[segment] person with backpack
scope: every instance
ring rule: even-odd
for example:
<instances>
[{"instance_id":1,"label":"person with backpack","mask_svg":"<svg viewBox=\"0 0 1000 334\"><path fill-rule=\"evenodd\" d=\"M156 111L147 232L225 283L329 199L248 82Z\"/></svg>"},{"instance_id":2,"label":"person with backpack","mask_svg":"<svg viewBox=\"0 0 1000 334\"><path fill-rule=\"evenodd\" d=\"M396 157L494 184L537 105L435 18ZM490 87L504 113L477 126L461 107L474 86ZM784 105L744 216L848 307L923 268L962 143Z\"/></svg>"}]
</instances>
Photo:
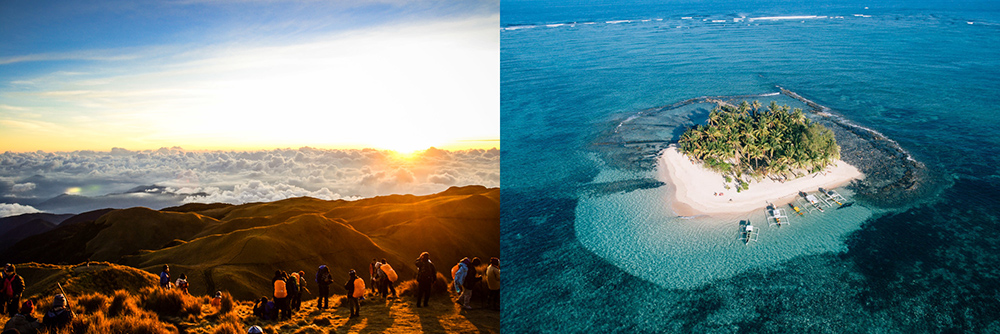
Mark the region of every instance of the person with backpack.
<instances>
[{"instance_id":1,"label":"person with backpack","mask_svg":"<svg viewBox=\"0 0 1000 334\"><path fill-rule=\"evenodd\" d=\"M25 287L24 279L16 273L14 264L6 264L2 281L0 287L2 287L2 292L5 302L6 314L11 317L12 317L18 312L22 302L20 300Z\"/></svg>"},{"instance_id":2,"label":"person with backpack","mask_svg":"<svg viewBox=\"0 0 1000 334\"><path fill-rule=\"evenodd\" d=\"M487 307L498 310L500 309L500 278L499 259L493 256L490 260L490 264L487 269L485 278L489 293L487 297Z\"/></svg>"},{"instance_id":3,"label":"person with backpack","mask_svg":"<svg viewBox=\"0 0 1000 334\"><path fill-rule=\"evenodd\" d=\"M421 299L423 302L423 306L426 307L431 293L431 289L436 279L436 270L432 262L430 261L428 252L422 252L415 262L417 277L418 288L416 296L417 303L417 307L421 307Z\"/></svg>"},{"instance_id":4,"label":"person with backpack","mask_svg":"<svg viewBox=\"0 0 1000 334\"><path fill-rule=\"evenodd\" d=\"M169 266L165 263L162 268L162 270L159 276L160 277L159 286L162 288L169 288L170 282Z\"/></svg>"},{"instance_id":5,"label":"person with backpack","mask_svg":"<svg viewBox=\"0 0 1000 334\"><path fill-rule=\"evenodd\" d=\"M213 298L210 301L210 306L217 312L221 311L222 305L222 301L223 295L222 291L217 291Z\"/></svg>"},{"instance_id":6,"label":"person with backpack","mask_svg":"<svg viewBox=\"0 0 1000 334\"><path fill-rule=\"evenodd\" d=\"M349 277L344 287L347 292L348 305L351 312L350 318L358 317L360 309L359 297L363 296L364 292L364 285L363 280L359 285L357 281L361 280L352 268L348 273ZM360 289L360 291L356 290Z\"/></svg>"},{"instance_id":7,"label":"person with backpack","mask_svg":"<svg viewBox=\"0 0 1000 334\"><path fill-rule=\"evenodd\" d=\"M288 300L287 282L287 274L281 270L277 270L273 279L274 293L273 295L275 303L278 309L278 312L276 320L281 320L282 313L287 319L291 317Z\"/></svg>"},{"instance_id":8,"label":"person with backpack","mask_svg":"<svg viewBox=\"0 0 1000 334\"><path fill-rule=\"evenodd\" d=\"M319 292L319 296L317 298L317 308L326 309L329 305L329 300L330 292L329 287L332 283L332 276L329 269L326 265L321 265L318 270L316 276L316 281L318 285Z\"/></svg>"},{"instance_id":9,"label":"person with backpack","mask_svg":"<svg viewBox=\"0 0 1000 334\"><path fill-rule=\"evenodd\" d=\"M66 326L71 322L75 315L68 307L65 296L61 294L57 294L53 300L52 307L44 316L42 322L44 327L50 331L53 332Z\"/></svg>"},{"instance_id":10,"label":"person with backpack","mask_svg":"<svg viewBox=\"0 0 1000 334\"><path fill-rule=\"evenodd\" d=\"M14 329L23 334L38 334L41 327L41 324L33 316L35 309L34 302L31 300L26 300L21 306L18 313L9 319L3 328L4 331Z\"/></svg>"},{"instance_id":11,"label":"person with backpack","mask_svg":"<svg viewBox=\"0 0 1000 334\"><path fill-rule=\"evenodd\" d=\"M188 283L186 274L181 274L177 280L175 284L175 287L179 289L185 294L189 294L188 287L189 289L189 283Z\"/></svg>"},{"instance_id":12,"label":"person with backpack","mask_svg":"<svg viewBox=\"0 0 1000 334\"><path fill-rule=\"evenodd\" d=\"M293 311L298 312L301 308L302 299L303 293L311 293L307 287L307 281L305 277L305 272L301 270L298 273L298 291L295 296L293 302Z\"/></svg>"},{"instance_id":13,"label":"person with backpack","mask_svg":"<svg viewBox=\"0 0 1000 334\"><path fill-rule=\"evenodd\" d=\"M461 292L459 299L464 309L468 310L472 309L470 304L472 293L472 288L478 281L479 277L475 267L482 263L477 257L471 261L466 257L461 260L458 266L458 269L454 277L454 284L457 292Z\"/></svg>"},{"instance_id":14,"label":"person with backpack","mask_svg":"<svg viewBox=\"0 0 1000 334\"><path fill-rule=\"evenodd\" d=\"M286 281L286 285L288 293L289 306L288 310L291 311L296 308L296 299L298 296L300 291L299 286L299 278L297 272L292 272L288 277Z\"/></svg>"},{"instance_id":15,"label":"person with backpack","mask_svg":"<svg viewBox=\"0 0 1000 334\"><path fill-rule=\"evenodd\" d=\"M398 277L395 272L384 257L382 260L383 265L379 268L382 269L383 278L382 287L384 296L388 296L391 291L391 295L394 299L398 297L397 293L394 287L394 282Z\"/></svg>"}]
</instances>

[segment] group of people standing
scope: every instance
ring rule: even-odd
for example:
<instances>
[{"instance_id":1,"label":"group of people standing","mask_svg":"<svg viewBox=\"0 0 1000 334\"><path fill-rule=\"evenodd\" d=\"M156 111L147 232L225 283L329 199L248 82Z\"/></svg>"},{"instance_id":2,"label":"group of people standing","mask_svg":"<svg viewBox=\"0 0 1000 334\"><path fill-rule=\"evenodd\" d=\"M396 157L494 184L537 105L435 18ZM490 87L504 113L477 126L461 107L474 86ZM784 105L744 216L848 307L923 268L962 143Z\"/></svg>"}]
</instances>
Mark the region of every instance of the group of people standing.
<instances>
[{"instance_id":1,"label":"group of people standing","mask_svg":"<svg viewBox=\"0 0 1000 334\"><path fill-rule=\"evenodd\" d=\"M34 316L36 302L32 300L25 300L22 304L21 299L25 286L23 278L17 274L15 266L11 264L6 264L0 276L0 309L2 313L11 316L3 328L4 332L15 331L21 334L38 333L41 328L58 329L68 325L75 315L68 307L68 303L64 294L58 294L53 297L52 308L45 313L41 322Z\"/></svg>"}]
</instances>

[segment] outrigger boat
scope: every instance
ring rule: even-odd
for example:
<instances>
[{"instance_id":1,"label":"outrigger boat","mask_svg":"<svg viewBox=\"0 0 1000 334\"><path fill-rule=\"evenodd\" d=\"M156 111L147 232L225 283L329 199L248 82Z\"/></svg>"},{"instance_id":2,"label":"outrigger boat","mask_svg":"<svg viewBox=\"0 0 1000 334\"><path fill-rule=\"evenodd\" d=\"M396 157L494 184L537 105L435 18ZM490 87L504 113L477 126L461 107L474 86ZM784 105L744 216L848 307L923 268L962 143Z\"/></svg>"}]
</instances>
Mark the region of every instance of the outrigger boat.
<instances>
[{"instance_id":1,"label":"outrigger boat","mask_svg":"<svg viewBox=\"0 0 1000 334\"><path fill-rule=\"evenodd\" d=\"M826 190L822 188L819 188L819 191L825 195L828 199L833 201L837 203L839 206L843 206L847 202L845 198L840 195L840 194L833 190Z\"/></svg>"},{"instance_id":2,"label":"outrigger boat","mask_svg":"<svg viewBox=\"0 0 1000 334\"><path fill-rule=\"evenodd\" d=\"M799 195L806 199L806 201L812 205L813 207L821 212L825 212L822 207L820 201L816 196L805 193L800 191Z\"/></svg>"},{"instance_id":3,"label":"outrigger boat","mask_svg":"<svg viewBox=\"0 0 1000 334\"><path fill-rule=\"evenodd\" d=\"M785 224L789 223L788 216L783 215L780 209L776 208L773 204L769 204L766 209L766 215L769 222L769 226L772 225L777 225L780 227L784 222Z\"/></svg>"},{"instance_id":4,"label":"outrigger boat","mask_svg":"<svg viewBox=\"0 0 1000 334\"><path fill-rule=\"evenodd\" d=\"M792 208L798 215L803 216L804 216L804 212L799 207L796 202L793 202L788 204L788 206Z\"/></svg>"},{"instance_id":5,"label":"outrigger boat","mask_svg":"<svg viewBox=\"0 0 1000 334\"><path fill-rule=\"evenodd\" d=\"M746 246L751 241L757 241L758 239L759 231L750 223L749 219L740 221L740 240L744 242Z\"/></svg>"}]
</instances>

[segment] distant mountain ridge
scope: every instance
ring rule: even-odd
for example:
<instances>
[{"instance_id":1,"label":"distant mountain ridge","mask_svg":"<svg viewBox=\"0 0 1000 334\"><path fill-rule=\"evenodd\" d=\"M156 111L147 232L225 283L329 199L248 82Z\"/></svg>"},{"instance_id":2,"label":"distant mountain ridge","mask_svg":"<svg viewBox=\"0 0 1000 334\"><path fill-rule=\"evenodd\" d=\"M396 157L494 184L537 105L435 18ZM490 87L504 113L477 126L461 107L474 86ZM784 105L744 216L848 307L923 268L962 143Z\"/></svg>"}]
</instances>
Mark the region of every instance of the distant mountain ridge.
<instances>
[{"instance_id":1,"label":"distant mountain ridge","mask_svg":"<svg viewBox=\"0 0 1000 334\"><path fill-rule=\"evenodd\" d=\"M116 210L102 210L67 218L63 226L26 238L0 254L6 261L73 264L90 260L119 263L157 274L163 264L171 264L173 277L186 272L193 294L204 294L225 289L240 299L250 299L267 294L275 270L304 270L309 281L320 263L330 266L335 277L340 281L349 269L356 269L361 277L367 277L366 269L372 258L386 258L403 280L414 277L413 261L422 251L429 251L439 271L450 277L451 266L464 256L499 257L499 189L479 186L453 187L441 193L426 196L390 195L352 201L326 201L308 197L292 198L273 202L236 205L224 204L188 204L156 210L140 207Z\"/></svg>"}]
</instances>

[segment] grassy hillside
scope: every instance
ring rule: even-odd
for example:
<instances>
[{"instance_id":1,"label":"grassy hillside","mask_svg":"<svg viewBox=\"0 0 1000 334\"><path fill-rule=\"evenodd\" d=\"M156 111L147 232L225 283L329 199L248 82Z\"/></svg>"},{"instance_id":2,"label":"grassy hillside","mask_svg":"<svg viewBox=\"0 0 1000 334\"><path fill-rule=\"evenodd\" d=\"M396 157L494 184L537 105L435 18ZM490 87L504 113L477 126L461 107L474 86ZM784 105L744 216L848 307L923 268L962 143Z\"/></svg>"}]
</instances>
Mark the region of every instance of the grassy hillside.
<instances>
[{"instance_id":1,"label":"grassy hillside","mask_svg":"<svg viewBox=\"0 0 1000 334\"><path fill-rule=\"evenodd\" d=\"M361 277L367 277L367 267L372 258L386 258L403 280L414 278L413 260L423 251L429 251L440 272L450 277L450 269L460 258L478 256L486 260L492 256L499 256L499 190L470 185L426 196L396 195L351 201L327 201L310 198L295 198L267 203L252 203L241 205L213 204L192 204L158 211L142 208L111 210L92 220L82 220L24 240L0 255L15 262L32 262L60 264L101 261L126 265L157 274L163 264L170 264L173 279L182 273L187 274L193 294L208 294L217 290L227 290L237 299L246 300L270 294L270 280L275 270L306 271L310 291L316 291L312 278L321 263L330 266L336 280L345 280L347 270L356 269Z\"/></svg>"}]
</instances>

